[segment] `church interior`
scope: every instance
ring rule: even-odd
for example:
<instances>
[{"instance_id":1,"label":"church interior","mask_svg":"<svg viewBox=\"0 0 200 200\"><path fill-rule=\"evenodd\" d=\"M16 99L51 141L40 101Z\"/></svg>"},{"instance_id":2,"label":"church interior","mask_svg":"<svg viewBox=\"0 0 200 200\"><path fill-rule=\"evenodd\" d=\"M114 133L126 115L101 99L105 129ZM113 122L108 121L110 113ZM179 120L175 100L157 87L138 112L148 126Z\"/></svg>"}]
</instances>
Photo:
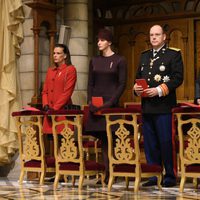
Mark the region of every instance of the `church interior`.
<instances>
[{"instance_id":1,"label":"church interior","mask_svg":"<svg viewBox=\"0 0 200 200\"><path fill-rule=\"evenodd\" d=\"M200 199L200 117L200 108L194 104L195 94L195 81L200 77L200 0L1 0L0 15L1 26L0 37L1 44L0 53L0 95L2 99L0 103L0 162L0 199L79 199L83 200L130 199L174 199L178 200L195 199ZM82 108L87 107L87 92L89 60L98 53L96 36L99 30L105 27L112 31L114 37L112 46L115 52L126 58L128 67L126 87L120 99L120 108L115 110L106 110L101 113L106 118L107 134L110 134L114 122L110 121L113 115L120 115L120 127L118 143L113 146L112 138L108 138L108 154L110 161L110 174L111 181L105 184L102 179L105 175L102 169L102 160L101 141L92 136L84 135L85 109L71 110L67 112L49 111L53 126L53 139L42 133L42 122L44 118L41 93L48 67L53 65L53 50L56 43L66 44L70 48L72 62L77 69L77 80L72 97L73 104ZM172 126L174 170L177 177L177 185L169 188L162 187L162 173L156 168L148 168L145 157L141 125L141 97L133 95L133 87L141 52L151 49L151 44L149 40L149 29L156 24L161 25L166 33L166 46L176 48L181 51L184 67L184 75L183 82L176 91L178 107L173 109L172 116ZM161 183L151 187L143 187L142 185L150 176L157 176ZM66 128L58 137L56 127L62 125L66 127L73 126L73 130ZM61 124L56 120L56 116L69 116ZM117 172L111 165L120 165ZM116 154L116 146L121 153ZM127 171L131 164L135 166ZM70 138L66 136L66 132L70 134ZM62 141L66 142L64 149ZM69 163L63 163L68 158ZM141 163L145 163L143 169Z\"/></svg>"}]
</instances>

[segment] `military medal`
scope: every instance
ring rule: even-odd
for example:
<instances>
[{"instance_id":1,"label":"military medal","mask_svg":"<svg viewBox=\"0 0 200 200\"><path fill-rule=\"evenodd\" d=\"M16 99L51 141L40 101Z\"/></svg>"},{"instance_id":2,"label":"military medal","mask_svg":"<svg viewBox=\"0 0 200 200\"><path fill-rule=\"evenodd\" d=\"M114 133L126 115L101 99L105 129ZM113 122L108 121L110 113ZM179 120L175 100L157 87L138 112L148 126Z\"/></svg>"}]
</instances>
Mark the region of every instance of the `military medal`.
<instances>
[{"instance_id":1,"label":"military medal","mask_svg":"<svg viewBox=\"0 0 200 200\"><path fill-rule=\"evenodd\" d=\"M166 74L163 78L163 82L169 82L170 81L170 77L167 75Z\"/></svg>"},{"instance_id":2,"label":"military medal","mask_svg":"<svg viewBox=\"0 0 200 200\"><path fill-rule=\"evenodd\" d=\"M154 59L150 59L150 67L154 66L153 65L154 60L153 62Z\"/></svg>"},{"instance_id":3,"label":"military medal","mask_svg":"<svg viewBox=\"0 0 200 200\"><path fill-rule=\"evenodd\" d=\"M142 72L144 68L144 64L142 64L141 69Z\"/></svg>"},{"instance_id":4,"label":"military medal","mask_svg":"<svg viewBox=\"0 0 200 200\"><path fill-rule=\"evenodd\" d=\"M154 79L157 83L158 82L161 80L161 75L160 74L156 74L154 77Z\"/></svg>"},{"instance_id":5,"label":"military medal","mask_svg":"<svg viewBox=\"0 0 200 200\"><path fill-rule=\"evenodd\" d=\"M155 60L156 61L158 58L159 60L159 57L155 57L157 58L150 59L150 67L152 67Z\"/></svg>"},{"instance_id":6,"label":"military medal","mask_svg":"<svg viewBox=\"0 0 200 200\"><path fill-rule=\"evenodd\" d=\"M165 71L165 67L163 63L162 63L159 68L160 71Z\"/></svg>"}]
</instances>

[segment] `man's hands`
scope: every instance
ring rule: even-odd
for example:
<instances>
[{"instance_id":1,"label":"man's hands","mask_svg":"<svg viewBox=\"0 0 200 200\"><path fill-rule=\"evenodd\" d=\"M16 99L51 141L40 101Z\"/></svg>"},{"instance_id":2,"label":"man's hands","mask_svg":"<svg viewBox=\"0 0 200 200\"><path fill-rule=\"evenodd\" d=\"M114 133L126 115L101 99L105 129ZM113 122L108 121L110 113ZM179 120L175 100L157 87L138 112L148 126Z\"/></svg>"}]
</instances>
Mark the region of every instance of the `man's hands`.
<instances>
[{"instance_id":1,"label":"man's hands","mask_svg":"<svg viewBox=\"0 0 200 200\"><path fill-rule=\"evenodd\" d=\"M137 84L136 82L133 87L133 89L135 92L137 96L141 96L141 95L143 92L144 91L142 86Z\"/></svg>"},{"instance_id":2,"label":"man's hands","mask_svg":"<svg viewBox=\"0 0 200 200\"><path fill-rule=\"evenodd\" d=\"M148 89L143 90L142 86L137 84L136 82L133 87L133 89L135 92L137 96L141 96L141 95L144 91L147 95L147 97L153 97L158 95L158 91L155 87L151 88L146 88Z\"/></svg>"},{"instance_id":3,"label":"man's hands","mask_svg":"<svg viewBox=\"0 0 200 200\"><path fill-rule=\"evenodd\" d=\"M148 97L153 97L158 96L158 91L154 86L153 88L149 88L145 90L144 90Z\"/></svg>"}]
</instances>

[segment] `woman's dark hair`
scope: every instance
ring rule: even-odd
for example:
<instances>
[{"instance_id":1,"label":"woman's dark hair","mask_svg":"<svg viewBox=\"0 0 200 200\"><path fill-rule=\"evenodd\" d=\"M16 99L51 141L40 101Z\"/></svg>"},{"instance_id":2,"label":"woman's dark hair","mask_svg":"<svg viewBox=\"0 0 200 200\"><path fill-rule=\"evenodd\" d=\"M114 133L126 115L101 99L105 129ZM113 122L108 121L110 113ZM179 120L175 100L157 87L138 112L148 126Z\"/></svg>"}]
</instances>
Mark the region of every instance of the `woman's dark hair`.
<instances>
[{"instance_id":1,"label":"woman's dark hair","mask_svg":"<svg viewBox=\"0 0 200 200\"><path fill-rule=\"evenodd\" d=\"M57 44L56 43L55 48L58 47L62 48L64 53L65 55L66 53L66 63L67 65L71 65L71 63L72 65L70 52L67 46L63 44Z\"/></svg>"}]
</instances>

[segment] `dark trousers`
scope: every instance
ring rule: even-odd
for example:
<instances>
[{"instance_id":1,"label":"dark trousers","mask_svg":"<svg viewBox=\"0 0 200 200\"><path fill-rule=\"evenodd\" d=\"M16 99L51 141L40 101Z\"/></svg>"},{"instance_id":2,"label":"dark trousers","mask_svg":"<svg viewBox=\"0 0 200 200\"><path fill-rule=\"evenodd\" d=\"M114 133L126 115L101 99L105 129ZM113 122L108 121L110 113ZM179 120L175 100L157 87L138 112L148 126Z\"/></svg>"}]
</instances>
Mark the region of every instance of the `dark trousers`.
<instances>
[{"instance_id":1,"label":"dark trousers","mask_svg":"<svg viewBox=\"0 0 200 200\"><path fill-rule=\"evenodd\" d=\"M144 145L146 158L148 163L151 164L157 164L161 166L164 165L165 170L165 174L164 179L175 179L175 175L173 169L173 163L172 142L172 115L170 114L143 114L142 117L142 128L144 139Z\"/></svg>"}]
</instances>

